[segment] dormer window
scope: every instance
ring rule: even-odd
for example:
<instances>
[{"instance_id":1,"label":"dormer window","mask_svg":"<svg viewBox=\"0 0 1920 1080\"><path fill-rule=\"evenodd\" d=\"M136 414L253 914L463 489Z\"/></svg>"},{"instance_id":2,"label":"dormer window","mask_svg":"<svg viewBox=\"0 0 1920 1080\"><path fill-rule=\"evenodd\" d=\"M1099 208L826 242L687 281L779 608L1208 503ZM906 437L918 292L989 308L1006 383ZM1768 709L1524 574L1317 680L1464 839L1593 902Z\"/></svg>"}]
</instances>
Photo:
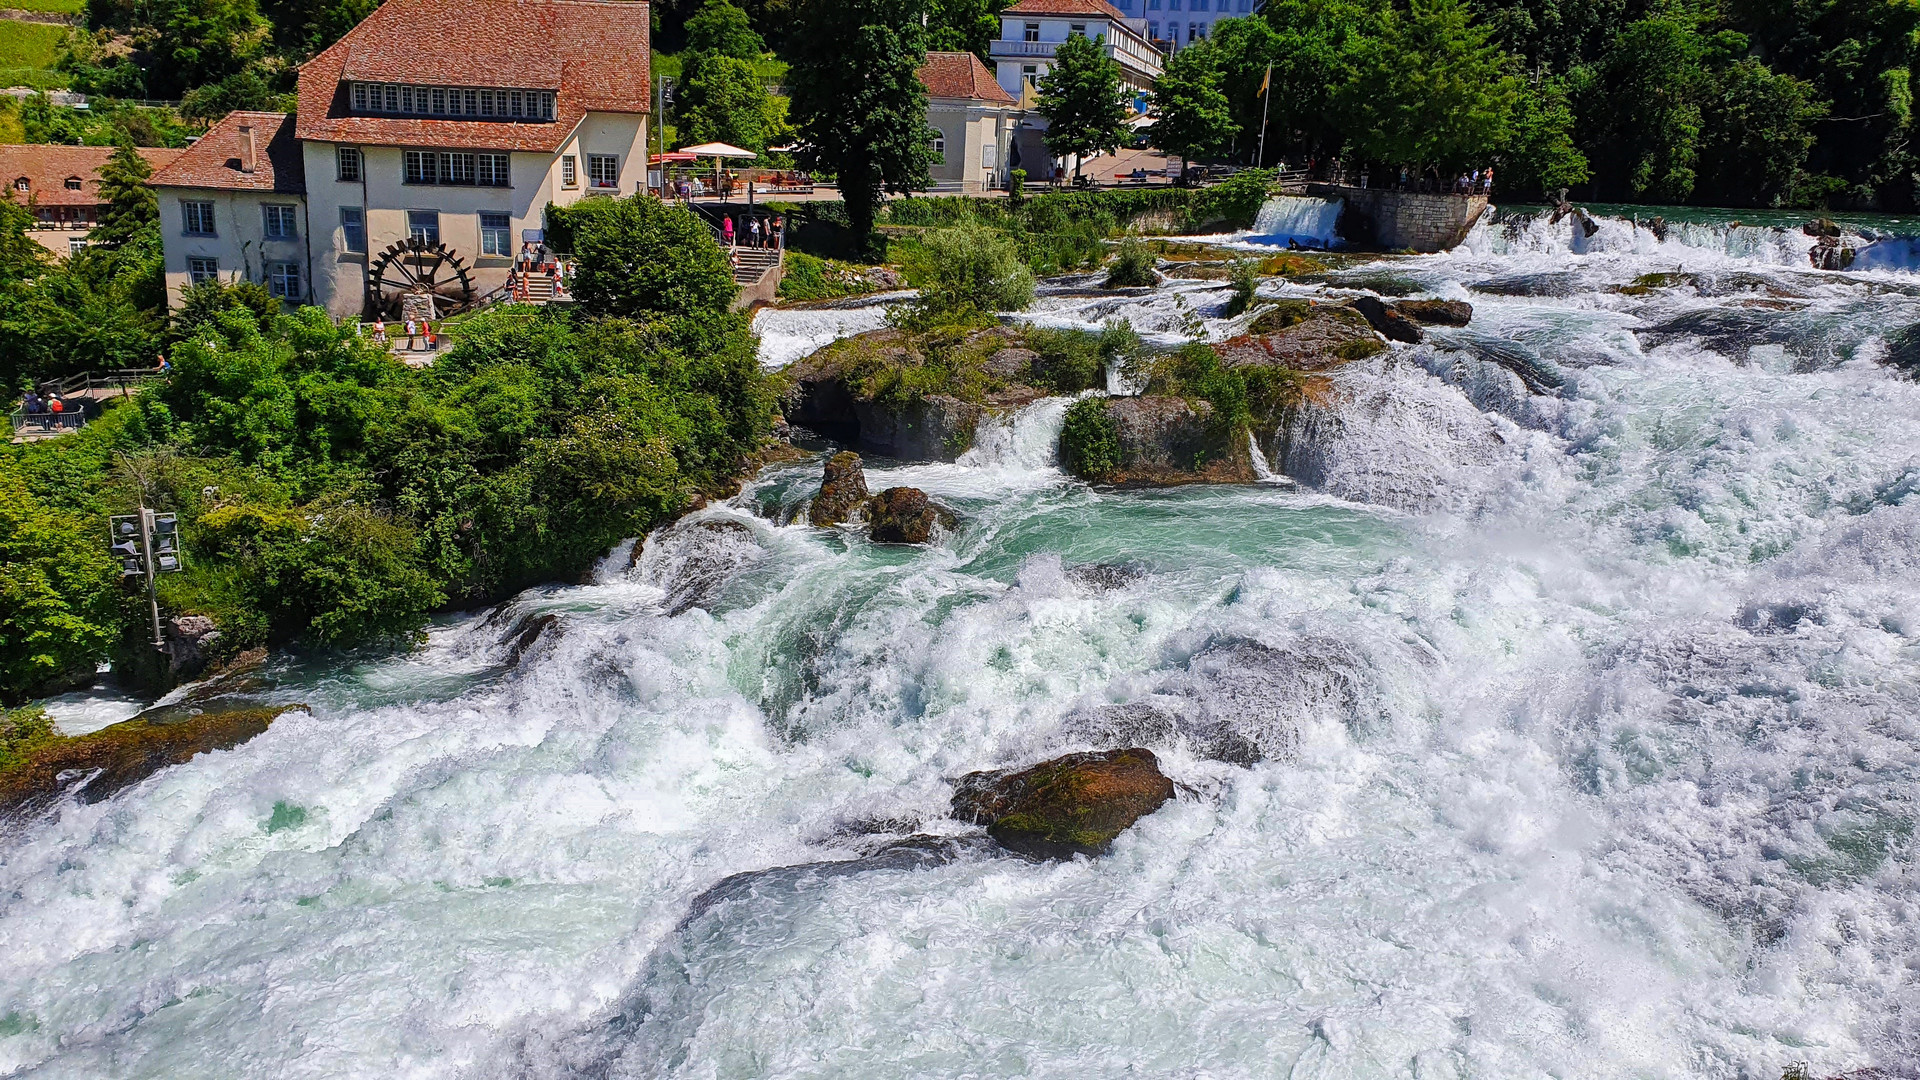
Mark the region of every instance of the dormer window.
<instances>
[{"instance_id":1,"label":"dormer window","mask_svg":"<svg viewBox=\"0 0 1920 1080\"><path fill-rule=\"evenodd\" d=\"M435 87L356 82L351 84L350 98L352 110L357 113L458 118L476 118L530 121L551 121L555 119L556 95L554 91L515 89Z\"/></svg>"},{"instance_id":2,"label":"dormer window","mask_svg":"<svg viewBox=\"0 0 1920 1080\"><path fill-rule=\"evenodd\" d=\"M23 176L18 178L13 182L13 186L16 191L23 192L29 192L31 185L29 178Z\"/></svg>"},{"instance_id":3,"label":"dormer window","mask_svg":"<svg viewBox=\"0 0 1920 1080\"><path fill-rule=\"evenodd\" d=\"M71 176L65 179L65 189L71 191L77 191L82 190L83 184L82 179L77 176Z\"/></svg>"}]
</instances>

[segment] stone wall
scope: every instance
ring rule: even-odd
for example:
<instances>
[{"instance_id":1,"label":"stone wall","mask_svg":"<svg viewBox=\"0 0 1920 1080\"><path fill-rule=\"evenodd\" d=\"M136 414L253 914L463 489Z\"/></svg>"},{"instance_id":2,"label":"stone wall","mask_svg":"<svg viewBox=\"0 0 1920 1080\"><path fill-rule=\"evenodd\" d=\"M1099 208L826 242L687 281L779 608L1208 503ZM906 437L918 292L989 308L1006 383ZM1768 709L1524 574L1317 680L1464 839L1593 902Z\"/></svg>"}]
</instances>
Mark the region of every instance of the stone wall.
<instances>
[{"instance_id":1,"label":"stone wall","mask_svg":"<svg viewBox=\"0 0 1920 1080\"><path fill-rule=\"evenodd\" d=\"M1353 244L1393 251L1408 250L1427 254L1457 246L1488 208L1487 197L1412 193L1381 189L1369 189L1327 184L1310 184L1307 194L1344 200L1345 206L1336 229L1341 239Z\"/></svg>"}]
</instances>

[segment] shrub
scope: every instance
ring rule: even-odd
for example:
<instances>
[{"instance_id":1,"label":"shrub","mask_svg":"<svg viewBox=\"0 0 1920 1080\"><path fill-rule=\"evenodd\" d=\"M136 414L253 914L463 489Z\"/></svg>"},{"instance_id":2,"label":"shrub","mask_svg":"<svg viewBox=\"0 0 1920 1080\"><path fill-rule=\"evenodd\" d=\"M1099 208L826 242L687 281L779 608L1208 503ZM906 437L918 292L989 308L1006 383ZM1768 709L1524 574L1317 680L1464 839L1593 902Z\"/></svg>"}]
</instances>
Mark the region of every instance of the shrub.
<instances>
[{"instance_id":1,"label":"shrub","mask_svg":"<svg viewBox=\"0 0 1920 1080\"><path fill-rule=\"evenodd\" d=\"M1109 271L1105 284L1106 288L1128 288L1151 287L1158 284L1159 277L1155 269L1156 260L1151 250L1145 243L1136 237L1129 237L1121 243L1118 256Z\"/></svg>"},{"instance_id":2,"label":"shrub","mask_svg":"<svg viewBox=\"0 0 1920 1080\"><path fill-rule=\"evenodd\" d=\"M1231 265L1230 274L1231 296L1225 308L1226 317L1235 317L1245 312L1251 306L1259 281L1259 264L1253 259L1237 259Z\"/></svg>"},{"instance_id":3,"label":"shrub","mask_svg":"<svg viewBox=\"0 0 1920 1080\"><path fill-rule=\"evenodd\" d=\"M571 218L571 246L576 258L572 290L582 309L589 314L633 317L654 314L724 313L739 293L728 257L700 218L685 206L671 206L649 197L636 195L622 200L586 200L587 211L571 208L561 216Z\"/></svg>"},{"instance_id":4,"label":"shrub","mask_svg":"<svg viewBox=\"0 0 1920 1080\"><path fill-rule=\"evenodd\" d=\"M777 293L782 300L807 301L861 295L878 291L879 285L855 268L839 261L822 259L802 252L789 251L786 256L786 269Z\"/></svg>"},{"instance_id":5,"label":"shrub","mask_svg":"<svg viewBox=\"0 0 1920 1080\"><path fill-rule=\"evenodd\" d=\"M1188 228L1195 230L1206 228L1243 229L1251 226L1268 197L1268 190L1276 174L1271 170L1246 170L1218 185L1196 192L1188 207Z\"/></svg>"},{"instance_id":6,"label":"shrub","mask_svg":"<svg viewBox=\"0 0 1920 1080\"><path fill-rule=\"evenodd\" d=\"M27 754L39 747L52 742L57 738L51 721L42 707L29 705L20 708L0 711L0 773L22 764Z\"/></svg>"},{"instance_id":7,"label":"shrub","mask_svg":"<svg viewBox=\"0 0 1920 1080\"><path fill-rule=\"evenodd\" d=\"M1008 190L1008 196L1010 201L1017 205L1024 199L1024 188L1028 175L1025 169L1016 168L1009 171Z\"/></svg>"},{"instance_id":8,"label":"shrub","mask_svg":"<svg viewBox=\"0 0 1920 1080\"><path fill-rule=\"evenodd\" d=\"M1028 347L1039 353L1041 358L1034 364L1033 384L1056 394L1067 394L1105 387L1108 366L1117 363L1123 365L1142 348L1141 340L1128 323L1115 321L1096 333L1070 329L1029 328L1025 334Z\"/></svg>"},{"instance_id":9,"label":"shrub","mask_svg":"<svg viewBox=\"0 0 1920 1080\"><path fill-rule=\"evenodd\" d=\"M917 282L921 291L920 306L929 311L957 311L972 309L984 312L1022 311L1033 301L1034 275L1022 261L1014 244L996 232L975 225L934 230L921 237L922 247L909 267L909 279Z\"/></svg>"},{"instance_id":10,"label":"shrub","mask_svg":"<svg viewBox=\"0 0 1920 1080\"><path fill-rule=\"evenodd\" d=\"M1071 474L1088 480L1101 480L1117 473L1122 463L1118 427L1109 414L1107 398L1089 397L1076 402L1068 409L1062 429L1060 455L1062 466Z\"/></svg>"},{"instance_id":11,"label":"shrub","mask_svg":"<svg viewBox=\"0 0 1920 1080\"><path fill-rule=\"evenodd\" d=\"M106 523L49 507L28 490L28 482L11 459L0 460L0 700L18 701L73 677L89 675L112 647L118 627L117 568L105 550Z\"/></svg>"}]
</instances>

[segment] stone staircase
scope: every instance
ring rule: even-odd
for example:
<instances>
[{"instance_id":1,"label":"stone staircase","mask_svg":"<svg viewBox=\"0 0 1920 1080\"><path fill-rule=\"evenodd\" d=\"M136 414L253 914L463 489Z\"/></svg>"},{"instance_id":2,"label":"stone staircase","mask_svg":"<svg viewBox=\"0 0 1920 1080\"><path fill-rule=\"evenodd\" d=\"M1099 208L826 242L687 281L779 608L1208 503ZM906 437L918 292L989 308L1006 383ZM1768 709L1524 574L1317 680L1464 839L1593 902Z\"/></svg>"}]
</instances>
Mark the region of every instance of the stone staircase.
<instances>
[{"instance_id":1,"label":"stone staircase","mask_svg":"<svg viewBox=\"0 0 1920 1080\"><path fill-rule=\"evenodd\" d=\"M736 247L732 250L735 266L734 275L736 283L744 287L750 287L760 282L767 272L781 263L781 251L769 248Z\"/></svg>"}]
</instances>

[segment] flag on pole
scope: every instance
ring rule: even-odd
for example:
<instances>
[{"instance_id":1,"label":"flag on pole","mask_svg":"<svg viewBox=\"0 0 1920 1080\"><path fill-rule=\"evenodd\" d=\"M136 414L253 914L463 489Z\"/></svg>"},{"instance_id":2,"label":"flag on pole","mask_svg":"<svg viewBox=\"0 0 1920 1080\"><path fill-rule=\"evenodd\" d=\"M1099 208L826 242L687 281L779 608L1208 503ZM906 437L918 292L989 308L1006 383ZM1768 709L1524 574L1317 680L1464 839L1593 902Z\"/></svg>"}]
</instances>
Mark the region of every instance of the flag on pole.
<instances>
[{"instance_id":1,"label":"flag on pole","mask_svg":"<svg viewBox=\"0 0 1920 1080\"><path fill-rule=\"evenodd\" d=\"M1271 79L1271 63L1267 66L1264 79L1259 91L1260 96L1265 96L1269 90Z\"/></svg>"}]
</instances>

